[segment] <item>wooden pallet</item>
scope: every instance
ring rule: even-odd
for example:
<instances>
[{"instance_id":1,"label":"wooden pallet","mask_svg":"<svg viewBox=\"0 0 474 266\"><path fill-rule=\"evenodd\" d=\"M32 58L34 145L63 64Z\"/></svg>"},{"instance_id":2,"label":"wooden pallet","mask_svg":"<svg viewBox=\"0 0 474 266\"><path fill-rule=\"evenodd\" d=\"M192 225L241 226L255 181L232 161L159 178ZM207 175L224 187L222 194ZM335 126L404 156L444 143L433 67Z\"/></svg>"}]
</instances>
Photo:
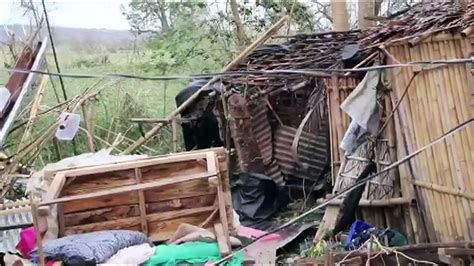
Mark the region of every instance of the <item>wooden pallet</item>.
<instances>
[{"instance_id":1,"label":"wooden pallet","mask_svg":"<svg viewBox=\"0 0 474 266\"><path fill-rule=\"evenodd\" d=\"M57 204L58 210L59 236L104 230L119 229L137 230L147 234L152 241L163 241L169 239L181 223L192 224L215 231L223 254L230 252L229 239L229 231L232 231L233 212L230 193L226 151L221 148L175 154L164 157L154 157L104 165L76 168L52 173L53 179L47 194L40 204L42 206Z\"/></svg>"}]
</instances>

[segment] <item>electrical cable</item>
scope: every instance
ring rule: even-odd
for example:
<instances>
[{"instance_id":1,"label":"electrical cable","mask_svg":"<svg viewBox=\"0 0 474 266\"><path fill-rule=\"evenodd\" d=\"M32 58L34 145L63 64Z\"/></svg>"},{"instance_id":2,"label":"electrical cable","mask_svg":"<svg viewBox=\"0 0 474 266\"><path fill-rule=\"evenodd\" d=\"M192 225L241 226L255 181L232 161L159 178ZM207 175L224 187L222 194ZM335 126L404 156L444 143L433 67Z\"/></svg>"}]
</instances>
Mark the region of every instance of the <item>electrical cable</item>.
<instances>
[{"instance_id":1,"label":"electrical cable","mask_svg":"<svg viewBox=\"0 0 474 266\"><path fill-rule=\"evenodd\" d=\"M445 60L423 61L407 62L409 63L386 65L381 65L357 68L358 69L327 69L323 68L301 69L289 69L267 70L232 71L201 74L179 75L144 76L136 75L115 73L107 74L95 74L73 73L66 73L24 69L16 68L8 68L0 67L0 71L23 73L33 73L59 77L91 79L92 78L120 78L146 80L172 80L185 79L208 78L212 78L216 76L228 76L226 77L249 75L282 75L295 74L324 77L330 77L336 73L357 72L362 72L403 67L412 67L416 66L425 67L436 65L467 64L468 63L474 64L474 57L470 58Z\"/></svg>"}]
</instances>

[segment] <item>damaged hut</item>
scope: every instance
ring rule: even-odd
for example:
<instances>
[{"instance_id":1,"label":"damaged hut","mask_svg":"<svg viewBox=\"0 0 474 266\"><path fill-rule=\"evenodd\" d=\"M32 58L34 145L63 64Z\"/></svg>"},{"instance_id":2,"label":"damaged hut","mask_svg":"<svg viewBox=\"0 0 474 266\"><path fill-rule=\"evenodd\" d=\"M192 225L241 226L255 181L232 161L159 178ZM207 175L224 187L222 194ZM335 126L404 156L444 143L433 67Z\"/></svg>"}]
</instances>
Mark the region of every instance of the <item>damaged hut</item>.
<instances>
[{"instance_id":1,"label":"damaged hut","mask_svg":"<svg viewBox=\"0 0 474 266\"><path fill-rule=\"evenodd\" d=\"M387 64L402 64L415 61L432 62L445 59L449 63L433 66L418 66L390 69L384 72L391 101L394 108L393 117L394 121L393 148L396 153L393 157L399 159L434 141L457 126L473 118L474 110L472 103L474 88L472 73L472 63L456 62L473 56L474 46L474 3L467 1L425 2L394 18L388 20L379 27L370 29L360 41L362 45L367 47L377 43L385 56ZM406 221L412 221L414 228L412 233L418 242L441 242L461 240L472 241L474 232L474 197L474 156L472 152L474 143L474 127L471 125L434 146L399 168L401 190L405 197L414 199L421 215L419 219L413 216L413 212L408 211Z\"/></svg>"},{"instance_id":2,"label":"damaged hut","mask_svg":"<svg viewBox=\"0 0 474 266\"><path fill-rule=\"evenodd\" d=\"M328 112L326 101L326 85L321 78L330 75L324 74L306 75L286 72L279 74L258 74L241 77L231 77L223 78L223 85L228 101L228 113L231 118L230 125L231 136L236 149L240 170L265 174L273 179L279 185L290 185L310 187L319 191L326 183L325 173L329 165L329 143ZM341 59L341 51L345 46L355 42L358 33L329 33L295 37L282 44L273 44L261 46L238 66L233 70L246 71L270 71L321 68L327 69L344 67L344 63Z\"/></svg>"},{"instance_id":3,"label":"damaged hut","mask_svg":"<svg viewBox=\"0 0 474 266\"><path fill-rule=\"evenodd\" d=\"M227 107L218 106L221 121L229 117L230 131L226 139L232 138L241 171L261 173L270 177L278 184L292 185L296 181L302 187L320 189L326 181L333 185L332 191L335 195L359 181L381 171L360 188L347 194L344 199L331 200L315 238L316 242L336 234L349 226L357 218L378 227L395 229L407 237L408 243L436 243L450 241L473 241L473 185L472 125L464 124L465 128L428 148L413 159L405 160L407 156L445 136L454 128L473 119L472 59L473 51L473 3L444 1L434 3L424 2L381 21L380 25L362 32L346 32L290 36L284 44L263 45L232 70L249 72L249 75L223 77L219 91L227 100ZM325 166L330 166L329 178L323 175ZM225 140L225 129L220 122L221 136ZM394 167L393 162L404 161L400 166Z\"/></svg>"}]
</instances>

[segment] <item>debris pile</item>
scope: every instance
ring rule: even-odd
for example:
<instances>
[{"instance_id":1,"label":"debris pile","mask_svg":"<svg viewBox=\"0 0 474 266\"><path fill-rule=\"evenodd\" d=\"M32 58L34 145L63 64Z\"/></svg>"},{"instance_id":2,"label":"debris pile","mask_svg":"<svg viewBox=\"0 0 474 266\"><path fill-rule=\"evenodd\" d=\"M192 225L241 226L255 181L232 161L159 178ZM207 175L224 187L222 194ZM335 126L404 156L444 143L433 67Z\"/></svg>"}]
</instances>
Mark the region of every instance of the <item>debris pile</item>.
<instances>
[{"instance_id":1,"label":"debris pile","mask_svg":"<svg viewBox=\"0 0 474 266\"><path fill-rule=\"evenodd\" d=\"M348 263L355 264L382 263L452 263L472 260L474 217L474 176L472 98L473 79L467 56L473 52L474 4L470 1L424 2L381 21L380 25L364 31L332 32L290 36L276 36L280 44L264 44L285 23L285 16L227 66L223 71L231 74L193 82L176 97L179 108L166 119L147 121L156 124L121 153L135 152L165 125L172 125L174 147L177 142L177 124L182 126L187 152L158 156L112 156L98 152L65 159L33 174L29 181L30 200L3 202L0 206L0 222L27 216L0 228L9 239L0 243L11 251L13 244L20 254L4 254L6 263L71 264L126 263L152 265L188 263L275 264L282 247L298 246L297 256L286 261L317 264ZM79 107L96 97L103 88L91 86L83 94L54 108L63 119L48 127L39 138L21 147L2 169L1 191L4 196L18 174L21 162L35 156L40 149ZM33 124L41 100L40 96L34 100L28 125ZM3 113L12 122L15 118L17 110ZM39 51L35 60L29 57L29 66L34 67L41 56ZM23 74L22 79L26 84L36 73ZM14 95L20 91L19 82L10 93ZM85 129L92 145L95 136ZM8 106L10 96L2 101ZM304 243L295 243L301 237Z\"/></svg>"}]
</instances>

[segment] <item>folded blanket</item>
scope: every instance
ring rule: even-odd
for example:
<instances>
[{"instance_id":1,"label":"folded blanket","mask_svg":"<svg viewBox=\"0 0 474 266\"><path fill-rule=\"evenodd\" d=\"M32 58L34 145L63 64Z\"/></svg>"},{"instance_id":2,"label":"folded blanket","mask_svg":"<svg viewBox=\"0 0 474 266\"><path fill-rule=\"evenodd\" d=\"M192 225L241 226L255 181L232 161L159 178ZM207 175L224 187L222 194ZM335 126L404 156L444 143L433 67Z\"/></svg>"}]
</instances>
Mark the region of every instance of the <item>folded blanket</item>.
<instances>
[{"instance_id":1,"label":"folded blanket","mask_svg":"<svg viewBox=\"0 0 474 266\"><path fill-rule=\"evenodd\" d=\"M46 258L58 260L62 261L66 264L71 265L93 265L105 262L120 250L124 248L150 242L144 233L126 230L111 230L109 231L102 231L68 236L46 242L43 248ZM38 251L36 249L30 252L31 256L36 257L38 256Z\"/></svg>"}]
</instances>

